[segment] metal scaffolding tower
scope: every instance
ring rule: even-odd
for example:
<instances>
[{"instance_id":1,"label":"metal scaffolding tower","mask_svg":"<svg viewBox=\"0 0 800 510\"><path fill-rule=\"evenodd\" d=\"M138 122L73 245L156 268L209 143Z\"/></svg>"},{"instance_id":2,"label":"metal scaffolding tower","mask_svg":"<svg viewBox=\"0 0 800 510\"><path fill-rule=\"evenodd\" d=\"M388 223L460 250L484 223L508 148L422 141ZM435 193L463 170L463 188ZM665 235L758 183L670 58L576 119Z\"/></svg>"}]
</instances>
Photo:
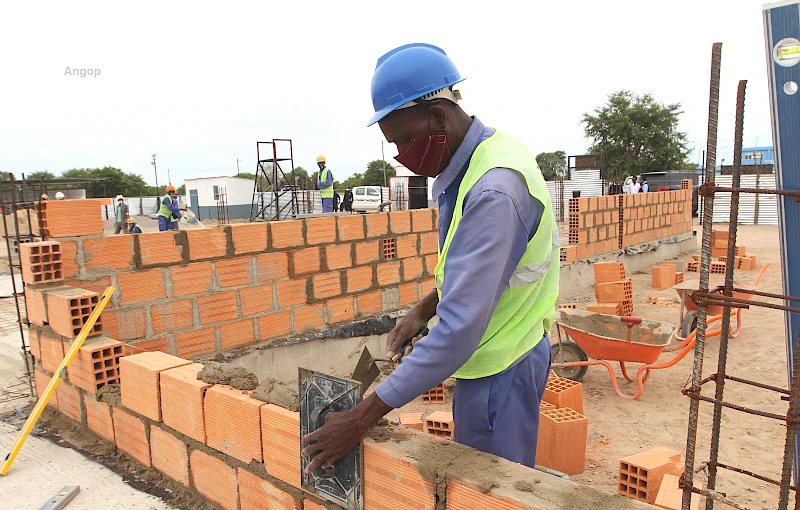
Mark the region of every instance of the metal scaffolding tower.
<instances>
[{"instance_id":1,"label":"metal scaffolding tower","mask_svg":"<svg viewBox=\"0 0 800 510\"><path fill-rule=\"evenodd\" d=\"M295 180L292 143L291 139L274 139L270 142L257 142L257 160L256 177L250 213L250 222L258 219L271 221L297 217L298 211L297 184ZM284 170L281 163L290 165L288 172ZM284 151L288 143L288 154ZM279 152L279 142L283 150Z\"/></svg>"}]
</instances>

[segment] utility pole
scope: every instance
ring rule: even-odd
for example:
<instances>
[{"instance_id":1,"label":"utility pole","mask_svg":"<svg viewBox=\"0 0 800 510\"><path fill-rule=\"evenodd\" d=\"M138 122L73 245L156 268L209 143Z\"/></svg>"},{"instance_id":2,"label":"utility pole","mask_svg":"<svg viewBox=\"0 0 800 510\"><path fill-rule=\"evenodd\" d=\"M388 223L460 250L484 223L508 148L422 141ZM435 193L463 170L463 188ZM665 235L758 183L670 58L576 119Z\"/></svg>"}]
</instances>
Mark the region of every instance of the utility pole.
<instances>
[{"instance_id":1,"label":"utility pole","mask_svg":"<svg viewBox=\"0 0 800 510\"><path fill-rule=\"evenodd\" d=\"M154 167L156 186L156 196L159 196L159 189L157 173L156 158L156 154L152 154L152 164Z\"/></svg>"},{"instance_id":2,"label":"utility pole","mask_svg":"<svg viewBox=\"0 0 800 510\"><path fill-rule=\"evenodd\" d=\"M237 175L238 177L240 172L239 165L239 161L241 161L241 160L237 158L236 163L237 161Z\"/></svg>"},{"instance_id":3,"label":"utility pole","mask_svg":"<svg viewBox=\"0 0 800 510\"><path fill-rule=\"evenodd\" d=\"M171 182L170 169L168 169L168 184L171 185Z\"/></svg>"}]
</instances>

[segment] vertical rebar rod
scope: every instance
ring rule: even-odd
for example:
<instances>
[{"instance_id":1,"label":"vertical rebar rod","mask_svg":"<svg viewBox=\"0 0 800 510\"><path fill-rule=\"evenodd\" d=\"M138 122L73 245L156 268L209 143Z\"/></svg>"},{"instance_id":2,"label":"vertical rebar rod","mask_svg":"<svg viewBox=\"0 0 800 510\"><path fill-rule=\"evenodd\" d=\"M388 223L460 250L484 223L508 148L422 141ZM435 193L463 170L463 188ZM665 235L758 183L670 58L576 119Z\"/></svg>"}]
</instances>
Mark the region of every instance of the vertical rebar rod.
<instances>
[{"instance_id":1,"label":"vertical rebar rod","mask_svg":"<svg viewBox=\"0 0 800 510\"><path fill-rule=\"evenodd\" d=\"M12 255L5 216L6 210L3 203L4 227L7 248L9 256L9 273L11 277L13 294L17 311L19 331L22 351L25 360L26 370L26 374L30 379L33 375L31 371L30 354L25 342L25 338L20 305L20 293L17 287L15 272L15 267ZM19 223L17 213L18 208L14 189L15 185L14 175L9 173L10 194L11 200L11 211L14 222L15 236L18 250L21 243L19 231ZM20 253L19 264L21 269L21 255Z\"/></svg>"},{"instance_id":2,"label":"vertical rebar rod","mask_svg":"<svg viewBox=\"0 0 800 510\"><path fill-rule=\"evenodd\" d=\"M718 122L721 60L722 43L713 43L712 51L708 124L706 162L706 168L714 169L716 165L716 157ZM694 473L700 400L691 399L690 404L685 467L682 482L683 489L682 510L690 510ZM709 271L711 252L711 238L713 214L713 195L704 203L703 218L703 229L700 276L700 292L707 292L709 285ZM701 386L706 330L707 310L705 305L701 303L698 307L695 348L691 391L700 393ZM714 183L714 172L707 173L710 183Z\"/></svg>"},{"instance_id":3,"label":"vertical rebar rod","mask_svg":"<svg viewBox=\"0 0 800 510\"><path fill-rule=\"evenodd\" d=\"M783 461L779 498L779 510L787 510L788 506L792 473L793 457L795 448L798 424L796 419L800 405L800 342L796 342L795 353L793 360L792 377L790 391L790 403L787 418L787 431ZM800 505L800 491L796 491L795 496L795 509Z\"/></svg>"},{"instance_id":4,"label":"vertical rebar rod","mask_svg":"<svg viewBox=\"0 0 800 510\"><path fill-rule=\"evenodd\" d=\"M736 255L736 244L738 224L739 200L740 195L738 189L741 183L741 168L745 99L747 80L740 80L738 85L736 108L732 184L729 226L725 278L725 289L722 293L728 297L732 297L732 292ZM723 308L718 361L717 375L715 379L715 401L714 407L708 470L708 477L707 488L712 491L716 489L717 465L719 454L720 434L722 418L722 402L724 394L725 378L727 363L728 347L730 336L731 308L727 303ZM706 510L713 510L714 502L711 498L706 500Z\"/></svg>"}]
</instances>

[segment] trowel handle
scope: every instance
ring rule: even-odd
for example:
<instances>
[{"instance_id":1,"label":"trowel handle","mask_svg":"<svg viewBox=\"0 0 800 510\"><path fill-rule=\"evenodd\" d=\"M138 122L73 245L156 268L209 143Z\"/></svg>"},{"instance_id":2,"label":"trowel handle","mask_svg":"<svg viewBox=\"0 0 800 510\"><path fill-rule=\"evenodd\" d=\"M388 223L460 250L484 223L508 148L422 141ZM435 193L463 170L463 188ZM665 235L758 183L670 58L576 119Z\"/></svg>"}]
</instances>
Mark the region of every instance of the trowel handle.
<instances>
[{"instance_id":1,"label":"trowel handle","mask_svg":"<svg viewBox=\"0 0 800 510\"><path fill-rule=\"evenodd\" d=\"M423 326L414 336L406 341L401 347L398 353L392 358L392 362L399 363L405 354L405 350L413 345L413 339L422 336L426 336L429 332L428 326Z\"/></svg>"}]
</instances>

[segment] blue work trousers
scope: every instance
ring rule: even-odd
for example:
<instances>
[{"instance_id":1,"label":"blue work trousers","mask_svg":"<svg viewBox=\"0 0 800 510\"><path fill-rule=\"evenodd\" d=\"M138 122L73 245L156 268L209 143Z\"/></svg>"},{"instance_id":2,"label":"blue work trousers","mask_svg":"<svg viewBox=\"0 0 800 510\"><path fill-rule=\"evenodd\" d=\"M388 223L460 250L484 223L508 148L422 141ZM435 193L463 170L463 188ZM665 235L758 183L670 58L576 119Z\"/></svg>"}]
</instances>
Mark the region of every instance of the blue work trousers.
<instances>
[{"instance_id":1,"label":"blue work trousers","mask_svg":"<svg viewBox=\"0 0 800 510\"><path fill-rule=\"evenodd\" d=\"M158 226L160 232L171 230L178 230L178 221L170 222L167 217L162 216L158 216Z\"/></svg>"},{"instance_id":2,"label":"blue work trousers","mask_svg":"<svg viewBox=\"0 0 800 510\"><path fill-rule=\"evenodd\" d=\"M325 213L332 213L333 211L333 198L322 198L322 212Z\"/></svg>"},{"instance_id":3,"label":"blue work trousers","mask_svg":"<svg viewBox=\"0 0 800 510\"><path fill-rule=\"evenodd\" d=\"M541 341L513 365L499 374L479 379L457 379L452 407L453 411L455 431L453 439L457 442L529 467L535 467L539 422L539 409L549 374L552 358L549 337L545 334Z\"/></svg>"}]
</instances>

